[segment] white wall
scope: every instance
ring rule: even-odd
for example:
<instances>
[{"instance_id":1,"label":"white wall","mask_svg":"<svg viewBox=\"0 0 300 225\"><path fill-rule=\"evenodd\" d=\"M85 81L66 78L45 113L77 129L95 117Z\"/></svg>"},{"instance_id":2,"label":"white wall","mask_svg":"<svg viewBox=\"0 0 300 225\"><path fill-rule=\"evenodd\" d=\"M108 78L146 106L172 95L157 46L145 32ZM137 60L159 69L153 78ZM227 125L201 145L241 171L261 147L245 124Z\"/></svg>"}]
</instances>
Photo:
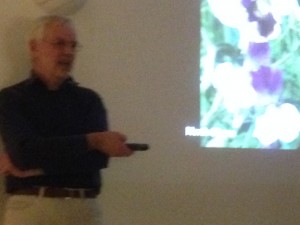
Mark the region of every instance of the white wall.
<instances>
[{"instance_id":1,"label":"white wall","mask_svg":"<svg viewBox=\"0 0 300 225\"><path fill-rule=\"evenodd\" d=\"M197 141L184 137L184 126L197 123L198 117L197 90L199 26L199 0L88 0L84 8L72 17L77 25L81 42L84 46L79 54L74 75L82 84L98 91L104 99L109 112L112 129L125 132L131 141L148 142L152 147L150 151L136 154L129 159L113 159L109 168L104 173L104 188L100 200L103 206L105 225L266 225L298 225L300 220L300 185L300 154L296 152L267 152L207 151L198 148ZM0 88L26 77L29 66L22 38L30 20L44 13L30 0L2 0L0 11L0 66Z\"/></svg>"}]
</instances>

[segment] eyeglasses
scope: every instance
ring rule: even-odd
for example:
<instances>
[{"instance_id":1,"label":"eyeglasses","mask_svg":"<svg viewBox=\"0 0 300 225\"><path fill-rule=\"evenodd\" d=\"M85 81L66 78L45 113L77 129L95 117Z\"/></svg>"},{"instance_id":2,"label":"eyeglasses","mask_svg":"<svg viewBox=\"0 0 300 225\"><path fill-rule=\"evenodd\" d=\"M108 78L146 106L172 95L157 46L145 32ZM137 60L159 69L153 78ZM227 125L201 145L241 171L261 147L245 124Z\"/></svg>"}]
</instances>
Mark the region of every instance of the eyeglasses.
<instances>
[{"instance_id":1,"label":"eyeglasses","mask_svg":"<svg viewBox=\"0 0 300 225\"><path fill-rule=\"evenodd\" d=\"M61 50L67 48L65 47L70 47L72 50L77 51L83 46L78 43L79 42L73 41L69 42L61 40L57 40L59 41L52 41L54 42L48 41L43 41L49 44L56 49Z\"/></svg>"}]
</instances>

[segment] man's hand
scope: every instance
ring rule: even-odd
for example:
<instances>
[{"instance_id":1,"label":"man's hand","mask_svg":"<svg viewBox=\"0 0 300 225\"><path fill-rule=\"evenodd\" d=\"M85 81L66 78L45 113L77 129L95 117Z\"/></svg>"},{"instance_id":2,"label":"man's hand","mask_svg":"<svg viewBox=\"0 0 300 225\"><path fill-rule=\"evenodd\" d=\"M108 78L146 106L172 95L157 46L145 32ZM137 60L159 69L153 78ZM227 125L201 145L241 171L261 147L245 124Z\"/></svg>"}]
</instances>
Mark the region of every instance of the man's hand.
<instances>
[{"instance_id":1,"label":"man's hand","mask_svg":"<svg viewBox=\"0 0 300 225\"><path fill-rule=\"evenodd\" d=\"M21 170L15 166L13 164L8 154L4 152L5 153L0 153L0 175L13 176L21 178L24 178L34 176L38 176L43 174L42 170L38 169L26 170Z\"/></svg>"},{"instance_id":2,"label":"man's hand","mask_svg":"<svg viewBox=\"0 0 300 225\"><path fill-rule=\"evenodd\" d=\"M116 157L129 156L133 154L133 151L129 149L126 145L126 136L118 132L108 131L106 132L98 132L87 134L87 140L90 148L93 149L100 151L112 157Z\"/></svg>"}]
</instances>

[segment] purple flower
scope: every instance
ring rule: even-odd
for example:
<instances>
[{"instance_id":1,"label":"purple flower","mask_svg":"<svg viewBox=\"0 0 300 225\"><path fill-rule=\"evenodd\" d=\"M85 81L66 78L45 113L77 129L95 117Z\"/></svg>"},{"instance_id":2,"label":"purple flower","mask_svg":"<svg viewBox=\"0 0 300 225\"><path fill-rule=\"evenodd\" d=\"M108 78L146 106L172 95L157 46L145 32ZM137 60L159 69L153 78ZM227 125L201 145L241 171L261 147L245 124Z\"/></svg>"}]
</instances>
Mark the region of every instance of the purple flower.
<instances>
[{"instance_id":1,"label":"purple flower","mask_svg":"<svg viewBox=\"0 0 300 225\"><path fill-rule=\"evenodd\" d=\"M255 0L254 1L252 0L242 0L242 5L246 8L248 15L248 19L250 22L257 21L257 17L255 13L257 9L256 2Z\"/></svg>"},{"instance_id":2,"label":"purple flower","mask_svg":"<svg viewBox=\"0 0 300 225\"><path fill-rule=\"evenodd\" d=\"M267 37L274 31L274 27L276 23L276 19L275 21L273 14L269 12L267 13L262 13L260 9L259 9L257 5L256 0L242 0L241 4L245 7L248 14L248 18L249 22L257 22L258 24L258 31L262 37Z\"/></svg>"},{"instance_id":3,"label":"purple flower","mask_svg":"<svg viewBox=\"0 0 300 225\"><path fill-rule=\"evenodd\" d=\"M267 37L274 31L274 27L276 23L276 22L272 14L270 13L267 14L259 18L258 19L258 30L261 36L262 35L263 37Z\"/></svg>"},{"instance_id":4,"label":"purple flower","mask_svg":"<svg viewBox=\"0 0 300 225\"><path fill-rule=\"evenodd\" d=\"M251 0L243 0L241 1L242 5L246 8L248 8L253 4L255 4L255 1Z\"/></svg>"},{"instance_id":5,"label":"purple flower","mask_svg":"<svg viewBox=\"0 0 300 225\"><path fill-rule=\"evenodd\" d=\"M252 80L252 85L255 90L260 93L273 94L274 94L281 90L283 82L282 76L282 72L280 70L276 70L266 66L261 66L257 71L253 71L251 72Z\"/></svg>"},{"instance_id":6,"label":"purple flower","mask_svg":"<svg viewBox=\"0 0 300 225\"><path fill-rule=\"evenodd\" d=\"M257 62L261 62L270 59L270 47L268 42L254 43L256 42L250 42L249 45L248 50L248 54L251 59Z\"/></svg>"}]
</instances>

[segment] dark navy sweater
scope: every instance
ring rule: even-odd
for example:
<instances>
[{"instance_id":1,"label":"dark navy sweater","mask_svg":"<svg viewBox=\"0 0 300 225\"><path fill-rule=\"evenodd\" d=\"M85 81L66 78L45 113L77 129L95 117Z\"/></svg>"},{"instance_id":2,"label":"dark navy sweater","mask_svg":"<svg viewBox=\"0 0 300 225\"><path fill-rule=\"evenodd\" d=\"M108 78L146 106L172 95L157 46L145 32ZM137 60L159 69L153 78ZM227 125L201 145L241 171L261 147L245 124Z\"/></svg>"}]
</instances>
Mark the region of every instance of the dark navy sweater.
<instances>
[{"instance_id":1,"label":"dark navy sweater","mask_svg":"<svg viewBox=\"0 0 300 225\"><path fill-rule=\"evenodd\" d=\"M6 177L6 189L8 193L18 189L34 186L49 186L75 188L92 188L100 191L101 185L101 175L100 170L107 167L108 161L108 157L98 151L88 149L87 142L85 136L86 133L99 131L106 131L108 127L105 108L99 96L93 91L89 89L81 87L70 78L69 78L61 85L59 89L54 91L48 90L42 82L32 76L32 77L10 87L3 89L0 93L0 129L5 148L15 165L21 169L29 169L40 168L44 171L45 175L36 177L24 178Z\"/></svg>"}]
</instances>

